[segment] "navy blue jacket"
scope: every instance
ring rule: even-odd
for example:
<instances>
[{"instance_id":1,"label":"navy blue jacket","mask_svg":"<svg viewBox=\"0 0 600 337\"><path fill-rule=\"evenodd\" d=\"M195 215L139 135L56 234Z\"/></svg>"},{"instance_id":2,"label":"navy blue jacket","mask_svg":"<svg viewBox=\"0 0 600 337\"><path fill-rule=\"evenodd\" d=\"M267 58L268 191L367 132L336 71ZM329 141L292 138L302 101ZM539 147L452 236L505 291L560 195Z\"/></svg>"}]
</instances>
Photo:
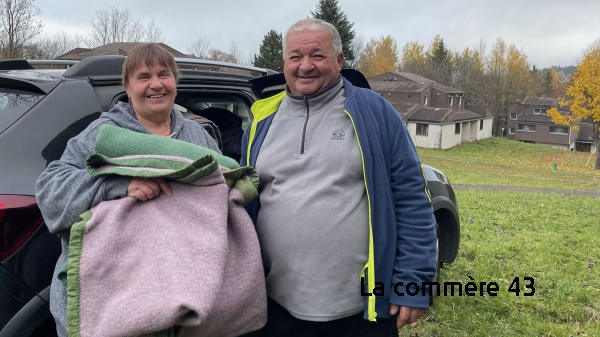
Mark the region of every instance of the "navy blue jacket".
<instances>
[{"instance_id":1,"label":"navy blue jacket","mask_svg":"<svg viewBox=\"0 0 600 337\"><path fill-rule=\"evenodd\" d=\"M360 277L367 279L362 293L374 293L374 288L383 289L383 294L377 290L378 296L365 296L364 318L373 321L376 317L389 318L390 304L421 308L429 307L429 287L423 286L425 282L430 282L436 274L436 245L435 220L428 189L413 142L398 112L378 94L370 90L353 86L350 82L343 78L346 95L344 110L354 125L361 153L365 183L369 205L369 259ZM252 107L253 121L244 132L241 165L255 166L260 149L279 106L285 95L285 91L277 95L255 102ZM247 208L255 224L261 203L258 197ZM394 285L400 282L399 286L394 290Z\"/></svg>"}]
</instances>

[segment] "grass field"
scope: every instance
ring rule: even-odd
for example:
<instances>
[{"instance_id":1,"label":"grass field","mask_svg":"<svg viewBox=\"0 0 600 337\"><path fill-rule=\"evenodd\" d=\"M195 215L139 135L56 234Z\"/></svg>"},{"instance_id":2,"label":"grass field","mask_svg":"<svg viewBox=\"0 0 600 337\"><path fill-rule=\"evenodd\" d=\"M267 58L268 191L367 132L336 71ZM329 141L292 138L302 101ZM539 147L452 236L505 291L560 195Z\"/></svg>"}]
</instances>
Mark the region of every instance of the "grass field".
<instances>
[{"instance_id":1,"label":"grass field","mask_svg":"<svg viewBox=\"0 0 600 337\"><path fill-rule=\"evenodd\" d=\"M519 186L567 189L600 189L600 171L594 170L595 156L588 153L570 152L543 146L498 138L492 138L481 141L469 143L446 150L418 149L422 162L440 169L450 177L451 182L457 184ZM557 170L553 169L553 161L557 161Z\"/></svg>"},{"instance_id":2,"label":"grass field","mask_svg":"<svg viewBox=\"0 0 600 337\"><path fill-rule=\"evenodd\" d=\"M399 335L416 337L437 336L600 336L600 198L524 192L473 191L456 191L460 208L461 226L461 242L459 254L455 262L442 269L442 281L467 283L472 278L476 282L497 282L500 288L496 296L464 296L441 296L416 327L402 329ZM444 171L453 183L581 189L597 189L600 185L600 174L593 171L593 156L587 168L583 167L590 154L585 155L499 139L490 139L443 151L419 149L422 161ZM520 295L508 291L515 277L520 279ZM534 296L523 296L529 283L524 277L533 278ZM551 165L553 160L559 160L559 170L554 172Z\"/></svg>"}]
</instances>

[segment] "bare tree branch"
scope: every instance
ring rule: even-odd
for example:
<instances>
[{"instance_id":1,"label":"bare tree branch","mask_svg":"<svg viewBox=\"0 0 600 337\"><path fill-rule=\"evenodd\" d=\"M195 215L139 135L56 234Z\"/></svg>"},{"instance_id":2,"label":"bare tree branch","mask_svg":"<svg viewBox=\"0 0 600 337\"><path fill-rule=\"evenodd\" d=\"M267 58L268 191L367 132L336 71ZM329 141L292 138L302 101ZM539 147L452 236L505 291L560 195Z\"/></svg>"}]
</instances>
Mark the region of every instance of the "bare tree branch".
<instances>
[{"instance_id":1,"label":"bare tree branch","mask_svg":"<svg viewBox=\"0 0 600 337\"><path fill-rule=\"evenodd\" d=\"M353 50L353 55L356 57L352 60L346 60L347 63L349 67L353 68L357 66L361 61L361 57L364 50L366 44L364 36L360 35L356 35L352 41L351 45L350 46L351 50Z\"/></svg>"},{"instance_id":2,"label":"bare tree branch","mask_svg":"<svg viewBox=\"0 0 600 337\"><path fill-rule=\"evenodd\" d=\"M208 53L210 42L205 38L207 37L202 37L197 40L191 44L188 48L188 52L193 55L201 59L208 59Z\"/></svg>"},{"instance_id":3,"label":"bare tree branch","mask_svg":"<svg viewBox=\"0 0 600 337\"><path fill-rule=\"evenodd\" d=\"M122 9L113 6L107 9L96 11L96 15L92 20L92 27L88 34L88 39L87 44L91 47L96 47L110 43L119 42L163 42L164 36L161 30L156 25L153 20L149 23L145 24L138 19L135 19L127 7Z\"/></svg>"},{"instance_id":4,"label":"bare tree branch","mask_svg":"<svg viewBox=\"0 0 600 337\"><path fill-rule=\"evenodd\" d=\"M71 50L83 45L84 38L80 35L76 34L72 36L63 31L57 33L50 37L41 38L35 43L25 46L23 54L23 57L27 59L53 59Z\"/></svg>"},{"instance_id":5,"label":"bare tree branch","mask_svg":"<svg viewBox=\"0 0 600 337\"><path fill-rule=\"evenodd\" d=\"M32 41L41 33L43 26L42 22L33 18L41 13L34 0L0 0L0 48L3 58L22 58L24 46Z\"/></svg>"}]
</instances>

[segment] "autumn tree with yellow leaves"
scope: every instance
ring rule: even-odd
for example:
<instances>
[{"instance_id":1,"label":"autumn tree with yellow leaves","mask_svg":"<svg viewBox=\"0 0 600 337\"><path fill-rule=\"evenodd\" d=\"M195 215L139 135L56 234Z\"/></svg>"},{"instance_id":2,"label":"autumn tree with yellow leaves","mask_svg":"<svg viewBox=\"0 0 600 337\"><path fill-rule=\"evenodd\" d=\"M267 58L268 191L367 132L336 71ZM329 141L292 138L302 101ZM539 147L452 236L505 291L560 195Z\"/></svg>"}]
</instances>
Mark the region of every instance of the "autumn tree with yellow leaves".
<instances>
[{"instance_id":1,"label":"autumn tree with yellow leaves","mask_svg":"<svg viewBox=\"0 0 600 337\"><path fill-rule=\"evenodd\" d=\"M593 135L596 151L595 169L600 171L600 43L596 43L599 47L584 52L585 56L577 68L567 89L567 99L559 99L559 105L570 107L570 114L562 114L555 108L548 110L547 114L551 116L554 123L572 126L574 130L578 130L578 125L582 122L587 122L592 123Z\"/></svg>"},{"instance_id":2,"label":"autumn tree with yellow leaves","mask_svg":"<svg viewBox=\"0 0 600 337\"><path fill-rule=\"evenodd\" d=\"M397 43L395 39L388 35L377 40L373 39L368 41L360 57L360 62L356 65L356 69L362 72L365 77L369 77L390 71L396 71L398 66L398 54Z\"/></svg>"}]
</instances>

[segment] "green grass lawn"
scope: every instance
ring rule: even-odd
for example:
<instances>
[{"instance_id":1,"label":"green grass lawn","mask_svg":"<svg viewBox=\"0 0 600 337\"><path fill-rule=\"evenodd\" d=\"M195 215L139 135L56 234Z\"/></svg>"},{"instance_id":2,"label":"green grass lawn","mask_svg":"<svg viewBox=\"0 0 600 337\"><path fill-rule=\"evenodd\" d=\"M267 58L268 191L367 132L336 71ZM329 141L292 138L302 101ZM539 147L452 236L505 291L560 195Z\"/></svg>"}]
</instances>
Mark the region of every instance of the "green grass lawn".
<instances>
[{"instance_id":1,"label":"green grass lawn","mask_svg":"<svg viewBox=\"0 0 600 337\"><path fill-rule=\"evenodd\" d=\"M567 189L600 189L600 171L594 170L595 156L588 153L571 152L534 144L530 144L498 138L490 138L485 140L468 143L445 150L426 149L418 148L422 163L438 168L448 175L453 184L518 186ZM557 171L553 169L553 161L557 162Z\"/></svg>"},{"instance_id":2,"label":"green grass lawn","mask_svg":"<svg viewBox=\"0 0 600 337\"><path fill-rule=\"evenodd\" d=\"M469 276L477 282L497 282L500 287L497 296L464 296L441 296L415 328L404 327L399 335L416 337L437 336L600 336L600 198L524 192L496 192L472 190L456 192L460 208L461 226L461 241L459 254L455 262L442 269L442 281L470 282ZM600 173L580 169L589 156L499 139L492 139L468 144L453 149L441 151L419 149L423 161L444 171L453 183L585 189L598 188ZM533 296L523 296L527 282L524 277L533 277L535 292ZM517 296L508 289L515 277L519 277L521 293ZM457 162L466 164L442 166L429 160L442 157L447 160L438 163ZM551 166L553 158L559 159L559 170L554 173ZM510 160L503 160L509 154L513 154ZM594 156L588 165L593 164Z\"/></svg>"}]
</instances>

